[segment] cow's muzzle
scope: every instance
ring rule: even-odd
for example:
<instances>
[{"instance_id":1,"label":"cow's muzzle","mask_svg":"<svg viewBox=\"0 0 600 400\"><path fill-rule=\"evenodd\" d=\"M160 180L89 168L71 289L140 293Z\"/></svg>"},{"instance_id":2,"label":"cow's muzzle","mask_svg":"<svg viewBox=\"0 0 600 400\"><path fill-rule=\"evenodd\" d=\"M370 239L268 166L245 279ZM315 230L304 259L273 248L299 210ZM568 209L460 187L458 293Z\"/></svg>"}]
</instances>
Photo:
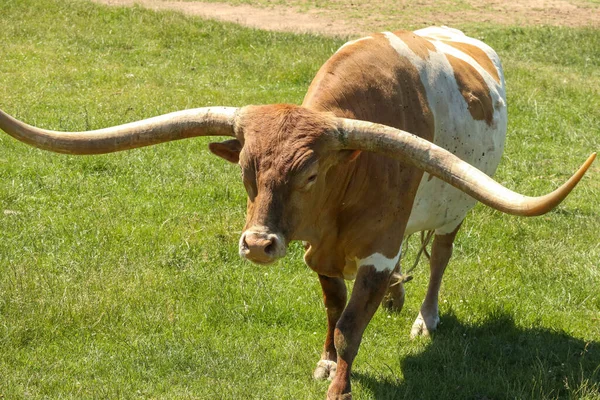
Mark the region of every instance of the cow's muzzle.
<instances>
[{"instance_id":1,"label":"cow's muzzle","mask_svg":"<svg viewBox=\"0 0 600 400\"><path fill-rule=\"evenodd\" d=\"M263 264L269 264L284 256L286 252L286 244L282 235L278 233L271 233L268 228L261 226L255 226L245 231L240 238L239 249L240 256L256 263Z\"/></svg>"}]
</instances>

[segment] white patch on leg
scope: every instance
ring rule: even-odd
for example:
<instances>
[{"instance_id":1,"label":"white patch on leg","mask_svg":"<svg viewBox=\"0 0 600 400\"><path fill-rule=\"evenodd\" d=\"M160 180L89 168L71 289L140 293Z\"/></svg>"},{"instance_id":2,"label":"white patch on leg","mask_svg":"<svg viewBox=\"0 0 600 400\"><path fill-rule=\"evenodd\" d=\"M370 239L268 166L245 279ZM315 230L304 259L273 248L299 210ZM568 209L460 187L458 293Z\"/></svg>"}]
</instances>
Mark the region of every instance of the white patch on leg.
<instances>
[{"instance_id":1,"label":"white patch on leg","mask_svg":"<svg viewBox=\"0 0 600 400\"><path fill-rule=\"evenodd\" d=\"M436 312L429 315L423 315L422 310L419 314L417 318L413 324L410 335L412 340L418 336L429 336L437 327L440 321L439 316L436 309Z\"/></svg>"},{"instance_id":2,"label":"white patch on leg","mask_svg":"<svg viewBox=\"0 0 600 400\"><path fill-rule=\"evenodd\" d=\"M324 380L326 379L331 380L335 377L337 369L337 363L333 361L327 360L320 360L317 364L317 366L313 374L314 379L319 380Z\"/></svg>"},{"instance_id":3,"label":"white patch on leg","mask_svg":"<svg viewBox=\"0 0 600 400\"><path fill-rule=\"evenodd\" d=\"M358 268L367 265L373 265L377 272L389 271L394 269L400 258L402 251L401 246L398 254L393 258L388 258L383 255L379 253L375 253L363 259L356 258L356 264Z\"/></svg>"}]
</instances>

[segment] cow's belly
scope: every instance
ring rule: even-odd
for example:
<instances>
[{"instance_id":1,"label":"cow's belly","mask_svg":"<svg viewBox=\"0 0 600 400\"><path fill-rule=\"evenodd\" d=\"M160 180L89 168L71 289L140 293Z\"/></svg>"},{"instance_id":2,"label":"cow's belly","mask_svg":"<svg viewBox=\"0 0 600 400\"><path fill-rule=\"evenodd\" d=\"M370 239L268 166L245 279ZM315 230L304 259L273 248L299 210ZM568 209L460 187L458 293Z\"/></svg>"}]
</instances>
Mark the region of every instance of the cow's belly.
<instances>
[{"instance_id":1,"label":"cow's belly","mask_svg":"<svg viewBox=\"0 0 600 400\"><path fill-rule=\"evenodd\" d=\"M424 230L435 230L439 234L451 233L462 221L469 210L476 204L476 200L441 180L425 173L422 179L416 195L410 217L405 231L405 235ZM489 175L493 175L500 161L504 146L504 141L506 129L506 118L501 118L493 128L479 122L463 127L471 132L470 140L468 135L452 136L437 136L436 144L451 151L457 156ZM460 142L460 146L455 145Z\"/></svg>"},{"instance_id":2,"label":"cow's belly","mask_svg":"<svg viewBox=\"0 0 600 400\"><path fill-rule=\"evenodd\" d=\"M476 203L474 199L455 188L436 178L429 180L429 175L425 174L417 192L411 213L405 232L405 236L409 235L415 232L427 230L435 230L439 234L444 234L452 232L464 218L466 214Z\"/></svg>"}]
</instances>

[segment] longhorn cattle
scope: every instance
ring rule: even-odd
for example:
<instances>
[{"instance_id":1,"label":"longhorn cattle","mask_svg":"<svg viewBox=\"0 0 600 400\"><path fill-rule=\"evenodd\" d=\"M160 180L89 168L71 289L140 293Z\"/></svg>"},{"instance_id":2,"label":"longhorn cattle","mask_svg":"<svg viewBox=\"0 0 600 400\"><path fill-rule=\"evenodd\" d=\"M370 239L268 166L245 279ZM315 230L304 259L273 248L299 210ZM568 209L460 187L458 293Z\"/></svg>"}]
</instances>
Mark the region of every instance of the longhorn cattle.
<instances>
[{"instance_id":1,"label":"longhorn cattle","mask_svg":"<svg viewBox=\"0 0 600 400\"><path fill-rule=\"evenodd\" d=\"M302 105L271 105L236 108L215 107L186 110L120 126L88 132L64 133L32 127L0 111L0 128L21 141L46 150L72 154L95 154L113 152L198 136L231 136L230 140L209 144L211 152L241 167L243 183L248 195L246 224L238 245L241 257L264 265L283 257L291 240L306 242L305 263L317 273L322 287L328 323L323 353L313 375L319 379L331 378L328 399L351 399L350 371L366 326L389 289L392 305L401 306L403 291L401 284L390 286L393 277L398 277L402 238L416 231L435 230L431 255L429 288L410 335L427 335L438 326L438 291L460 224L477 201L509 214L529 216L547 213L567 196L594 160L594 153L564 185L543 197L527 197L511 191L490 178L496 170L503 151L507 122L507 110L504 75L498 56L489 46L454 29L431 27L413 32L403 31L379 33L345 44L324 64L310 86ZM348 303L344 280L356 280Z\"/></svg>"}]
</instances>

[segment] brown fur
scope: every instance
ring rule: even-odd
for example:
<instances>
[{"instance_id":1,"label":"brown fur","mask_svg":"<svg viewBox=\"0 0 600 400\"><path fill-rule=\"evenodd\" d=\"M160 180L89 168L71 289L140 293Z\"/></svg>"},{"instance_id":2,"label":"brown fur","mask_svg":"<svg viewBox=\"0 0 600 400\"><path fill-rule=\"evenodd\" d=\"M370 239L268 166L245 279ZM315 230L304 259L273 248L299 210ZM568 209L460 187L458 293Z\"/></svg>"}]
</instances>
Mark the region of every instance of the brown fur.
<instances>
[{"instance_id":1,"label":"brown fur","mask_svg":"<svg viewBox=\"0 0 600 400\"><path fill-rule=\"evenodd\" d=\"M500 79L499 74L497 69L488 56L482 49L473 45L466 43L459 42L446 40L442 40L442 42L455 48L468 55L474 59L484 70L488 72L497 83L500 83Z\"/></svg>"},{"instance_id":2,"label":"brown fur","mask_svg":"<svg viewBox=\"0 0 600 400\"><path fill-rule=\"evenodd\" d=\"M334 333L336 325L346 305L347 297L347 290L344 280L340 278L331 278L323 275L319 275L319 279L323 293L323 299L327 314L327 332L323 351L321 359L337 362L337 352L334 343Z\"/></svg>"},{"instance_id":3,"label":"brown fur","mask_svg":"<svg viewBox=\"0 0 600 400\"><path fill-rule=\"evenodd\" d=\"M301 213L300 209L314 206L313 199L301 190L314 164L327 164L326 154L320 154L324 144L319 142L324 132L333 129L332 120L325 115L313 112L307 109L291 105L273 105L271 106L252 106L244 108L240 116L240 128L243 133L244 145L239 157L239 162L242 169L244 185L249 193L247 212L246 229L256 225L268 226L273 232L281 232L288 241L298 239L303 240L307 239L302 234L305 225L307 212Z\"/></svg>"},{"instance_id":4,"label":"brown fur","mask_svg":"<svg viewBox=\"0 0 600 400\"><path fill-rule=\"evenodd\" d=\"M446 54L446 56L453 69L455 78L458 84L461 93L467 103L470 114L476 120L484 120L488 125L492 124L494 111L491 97L488 86L483 78L476 69L464 61L453 56Z\"/></svg>"},{"instance_id":5,"label":"brown fur","mask_svg":"<svg viewBox=\"0 0 600 400\"><path fill-rule=\"evenodd\" d=\"M400 58L383 34L374 34L372 39L363 40L345 47L332 56L321 68L310 86L303 102L304 106L321 111L331 111L337 116L365 120L383 124L408 131L428 140L433 140L434 118L428 106L425 91L417 70L408 59ZM423 43L433 46L426 39L410 42L421 55L431 49Z\"/></svg>"},{"instance_id":6,"label":"brown fur","mask_svg":"<svg viewBox=\"0 0 600 400\"><path fill-rule=\"evenodd\" d=\"M373 266L368 266L360 269L356 278L352 296L335 328L335 347L338 353L337 374L330 386L327 398L339 398L351 392L350 374L352 365L357 353L365 329L378 307L384 296L389 283L390 274L386 272L377 272Z\"/></svg>"},{"instance_id":7,"label":"brown fur","mask_svg":"<svg viewBox=\"0 0 600 400\"><path fill-rule=\"evenodd\" d=\"M418 56L423 60L427 60L429 57L429 52L435 52L436 50L434 45L429 41L423 37L419 36L412 32L403 30L399 30L392 32L397 36Z\"/></svg>"},{"instance_id":8,"label":"brown fur","mask_svg":"<svg viewBox=\"0 0 600 400\"><path fill-rule=\"evenodd\" d=\"M269 231L281 233L287 242L300 239L308 242L305 262L320 275L329 326L321 359L337 362L337 374L329 390L330 398L350 398L350 370L365 328L380 303L389 283L390 271L377 272L373 266L366 266L357 271L353 260L377 253L393 258L397 253L423 171L377 154L365 152L329 151L323 133L334 128L332 116L352 118L381 123L408 131L429 140L433 140L434 122L418 72L409 60L399 57L383 35L377 34L371 39L353 44L339 51L321 68L307 94L302 107L288 105L250 106L241 110L237 122L238 143L229 141L211 146L212 151L231 161L236 160L237 146L243 146L237 155L248 195L246 230L255 226L267 226ZM419 56L426 58L432 49L431 43L408 32L397 32ZM347 273L358 274L352 297L346 308L346 290L342 277ZM314 182L308 183L316 175Z\"/></svg>"},{"instance_id":9,"label":"brown fur","mask_svg":"<svg viewBox=\"0 0 600 400\"><path fill-rule=\"evenodd\" d=\"M322 67L306 95L303 105L316 110L333 112L337 116L373 121L408 131L429 140L433 139L434 118L428 106L425 91L415 67L406 59L400 58L383 34L375 34L372 39L363 40L341 49ZM339 250L332 254L327 250L314 246L307 252L306 262L318 272L325 273L323 266L335 264L337 271L345 266L345 260L335 255L365 257L377 251L391 258L395 256L402 236L399 232L409 216L413 200L422 172L379 155L363 153L351 164L332 169L332 182L345 182L345 191L349 194L338 214L336 246ZM431 43L417 38L410 43L423 55L430 50ZM364 207L374 201L373 195L377 196L377 207ZM344 79L346 75L360 78L350 80ZM407 32L398 32L404 36L413 37ZM370 243L365 238L373 238Z\"/></svg>"},{"instance_id":10,"label":"brown fur","mask_svg":"<svg viewBox=\"0 0 600 400\"><path fill-rule=\"evenodd\" d=\"M310 87L301 107L290 105L252 106L241 109L236 122L238 142L226 142L212 146L211 150L229 160L239 160L248 197L246 229L261 226L282 234L286 241L301 240L307 242L305 260L308 266L318 273L327 312L328 328L321 359L337 362L337 373L329 389L328 398L350 398L350 371L365 329L387 290L391 274L387 269L379 273L373 265L366 265L357 270L355 260L377 253L391 259L397 255L419 183L423 173L416 168L375 153L330 150L325 133L334 129L334 116L377 122L411 132L428 140L433 140L434 121L418 71L409 60L399 56L382 34L375 34L370 38L344 47L323 65ZM473 72L458 62L452 61L458 66L457 79L465 94L470 93L485 99L481 83L473 77ZM430 42L409 32L399 31L397 35L421 58L426 59L435 48ZM355 274L356 280L351 298L347 306L344 276ZM479 105L478 113L487 116Z\"/></svg>"}]
</instances>

